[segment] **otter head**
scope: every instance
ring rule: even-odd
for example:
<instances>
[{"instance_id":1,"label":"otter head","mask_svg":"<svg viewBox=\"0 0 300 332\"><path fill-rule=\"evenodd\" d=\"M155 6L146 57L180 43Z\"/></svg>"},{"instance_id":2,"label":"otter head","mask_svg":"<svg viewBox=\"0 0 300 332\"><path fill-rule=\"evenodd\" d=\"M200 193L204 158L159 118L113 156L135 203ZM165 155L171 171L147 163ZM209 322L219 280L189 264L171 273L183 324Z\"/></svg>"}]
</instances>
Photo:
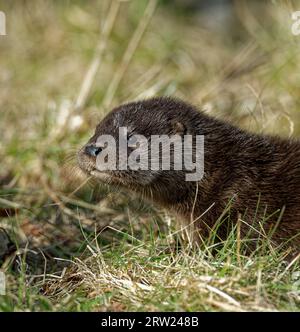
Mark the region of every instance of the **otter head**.
<instances>
[{"instance_id":1,"label":"otter head","mask_svg":"<svg viewBox=\"0 0 300 332\"><path fill-rule=\"evenodd\" d=\"M185 171L178 167L174 171L174 160L180 151L176 151L175 144L171 144L169 151L163 151L162 145L158 144L156 154L153 161L153 143L156 138L162 143L164 139L172 138L171 143L175 139L180 139L187 134L193 134L191 130L195 124L193 118L200 114L190 106L180 101L168 98L153 98L148 100L124 104L112 110L97 126L94 134L78 153L78 162L81 169L89 175L110 184L120 185L146 194L151 192L151 196L161 194L165 189L170 197L170 192L176 188L178 199L178 183L185 181ZM161 166L163 160L170 163L170 169ZM170 153L169 158L163 159L163 153ZM173 180L176 175L176 181Z\"/></svg>"}]
</instances>

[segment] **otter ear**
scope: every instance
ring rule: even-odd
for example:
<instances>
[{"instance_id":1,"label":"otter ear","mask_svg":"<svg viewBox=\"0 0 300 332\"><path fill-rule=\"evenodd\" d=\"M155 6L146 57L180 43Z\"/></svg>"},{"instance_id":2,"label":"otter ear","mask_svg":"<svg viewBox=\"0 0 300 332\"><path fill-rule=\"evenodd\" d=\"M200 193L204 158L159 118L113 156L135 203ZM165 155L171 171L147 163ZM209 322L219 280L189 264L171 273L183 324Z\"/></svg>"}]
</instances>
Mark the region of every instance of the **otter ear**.
<instances>
[{"instance_id":1,"label":"otter ear","mask_svg":"<svg viewBox=\"0 0 300 332\"><path fill-rule=\"evenodd\" d=\"M174 121L171 123L172 127L172 133L175 134L181 135L185 135L187 131L186 127L182 123L177 121Z\"/></svg>"}]
</instances>

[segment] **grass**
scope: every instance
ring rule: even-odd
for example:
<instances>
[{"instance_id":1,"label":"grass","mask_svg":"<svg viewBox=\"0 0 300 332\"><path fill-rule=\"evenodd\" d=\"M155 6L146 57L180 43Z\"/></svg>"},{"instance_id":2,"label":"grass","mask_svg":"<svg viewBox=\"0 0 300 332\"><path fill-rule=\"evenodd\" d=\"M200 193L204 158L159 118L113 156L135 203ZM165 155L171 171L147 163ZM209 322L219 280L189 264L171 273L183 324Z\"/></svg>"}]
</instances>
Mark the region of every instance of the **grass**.
<instances>
[{"instance_id":1,"label":"grass","mask_svg":"<svg viewBox=\"0 0 300 332\"><path fill-rule=\"evenodd\" d=\"M295 137L299 136L299 36L292 36L290 12L298 9L294 2L271 2L257 8L242 1L236 2L235 9L237 19L225 27L205 26L205 17L171 9L166 1L135 1L126 2L96 1L56 2L44 0L31 3L0 3L0 8L7 16L7 36L0 38L0 133L0 157L2 161L0 175L0 226L6 229L18 248L6 258L1 267L7 278L7 295L0 297L0 311L93 311L97 310L228 311L300 311L299 261L286 262L281 252L263 245L249 257L245 253L236 228L223 246L212 249L212 243L206 243L206 249L190 248L175 227L176 221L164 211L116 189L90 185L74 168L74 152L88 139L94 126L113 106L125 101L161 94L174 95L192 102L211 114L234 123L249 130Z\"/></svg>"},{"instance_id":2,"label":"grass","mask_svg":"<svg viewBox=\"0 0 300 332\"><path fill-rule=\"evenodd\" d=\"M86 237L85 253L71 260L68 268L63 270L62 274L53 276L45 274L29 289L25 280L19 277L19 288L16 295L8 294L5 301L1 306L1 310L44 310L113 311L118 310L145 311L197 311L201 310L242 311L251 311L296 310L299 299L299 288L298 284L299 270L296 264L287 264L276 251L270 256L261 247L250 258L237 251L236 233L231 235L229 241L212 256L209 249L205 251L176 246L176 237L157 235L157 230L150 229L148 234L139 234L142 240L130 234L112 229L111 236L115 233L115 240L106 245L102 241L90 240Z\"/></svg>"}]
</instances>

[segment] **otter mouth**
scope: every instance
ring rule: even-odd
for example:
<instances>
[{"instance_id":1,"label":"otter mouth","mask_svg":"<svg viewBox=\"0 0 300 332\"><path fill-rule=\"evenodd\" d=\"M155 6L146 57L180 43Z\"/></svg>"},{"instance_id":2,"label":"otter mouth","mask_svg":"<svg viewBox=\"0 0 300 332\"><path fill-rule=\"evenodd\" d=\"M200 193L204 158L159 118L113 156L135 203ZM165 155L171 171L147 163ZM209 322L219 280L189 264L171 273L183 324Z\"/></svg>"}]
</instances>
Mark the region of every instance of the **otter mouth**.
<instances>
[{"instance_id":1,"label":"otter mouth","mask_svg":"<svg viewBox=\"0 0 300 332\"><path fill-rule=\"evenodd\" d=\"M97 169L96 165L95 158L90 156L85 153L85 147L79 151L77 156L78 164L82 171L87 175L104 183L111 184L116 184L125 186L136 185L136 181L129 176L124 174L118 170L116 171L101 170Z\"/></svg>"},{"instance_id":2,"label":"otter mouth","mask_svg":"<svg viewBox=\"0 0 300 332\"><path fill-rule=\"evenodd\" d=\"M109 172L103 170L101 171L97 169L95 163L85 156L79 156L78 161L79 166L82 171L87 175L99 180L104 183L118 182L118 183L122 182L120 178Z\"/></svg>"},{"instance_id":3,"label":"otter mouth","mask_svg":"<svg viewBox=\"0 0 300 332\"><path fill-rule=\"evenodd\" d=\"M127 177L123 177L113 173L102 171L96 170L98 169L94 169L90 171L89 174L93 177L100 180L101 182L106 183L125 186L125 187L132 186L130 185L136 186L136 182Z\"/></svg>"},{"instance_id":4,"label":"otter mouth","mask_svg":"<svg viewBox=\"0 0 300 332\"><path fill-rule=\"evenodd\" d=\"M99 171L96 169L92 169L89 173L90 175L103 181L104 181L104 182L112 179L112 175L106 172L100 171Z\"/></svg>"}]
</instances>

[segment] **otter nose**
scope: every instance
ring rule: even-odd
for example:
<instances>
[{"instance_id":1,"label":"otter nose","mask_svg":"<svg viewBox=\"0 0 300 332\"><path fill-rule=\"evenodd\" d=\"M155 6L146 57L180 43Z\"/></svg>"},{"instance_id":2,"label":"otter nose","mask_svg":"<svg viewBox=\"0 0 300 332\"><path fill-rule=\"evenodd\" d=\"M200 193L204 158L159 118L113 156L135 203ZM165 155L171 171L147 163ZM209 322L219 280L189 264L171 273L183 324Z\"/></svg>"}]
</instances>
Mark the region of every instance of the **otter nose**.
<instances>
[{"instance_id":1,"label":"otter nose","mask_svg":"<svg viewBox=\"0 0 300 332\"><path fill-rule=\"evenodd\" d=\"M85 153L88 155L95 157L102 151L102 148L98 147L94 145L87 145L85 148Z\"/></svg>"}]
</instances>

